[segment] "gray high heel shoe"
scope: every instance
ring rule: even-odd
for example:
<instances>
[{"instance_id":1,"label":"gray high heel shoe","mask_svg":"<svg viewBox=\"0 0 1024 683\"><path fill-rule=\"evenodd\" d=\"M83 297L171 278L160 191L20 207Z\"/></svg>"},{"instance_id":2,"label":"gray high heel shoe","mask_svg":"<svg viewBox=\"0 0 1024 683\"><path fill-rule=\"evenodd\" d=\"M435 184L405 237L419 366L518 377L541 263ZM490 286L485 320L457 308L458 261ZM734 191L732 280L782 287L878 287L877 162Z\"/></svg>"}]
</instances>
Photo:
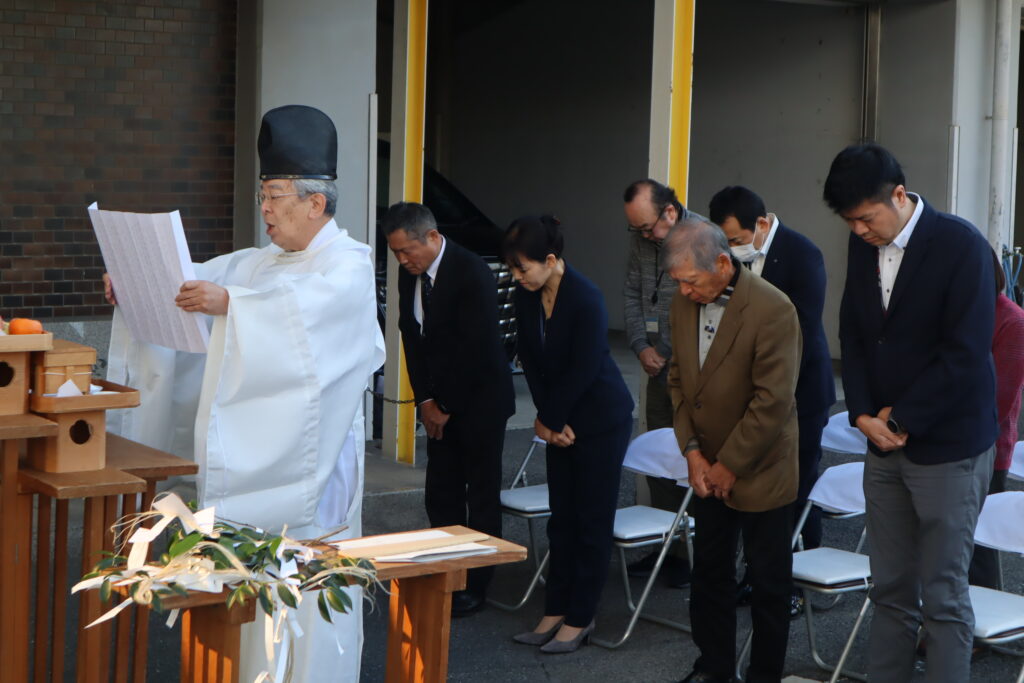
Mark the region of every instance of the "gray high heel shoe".
<instances>
[{"instance_id":1,"label":"gray high heel shoe","mask_svg":"<svg viewBox=\"0 0 1024 683\"><path fill-rule=\"evenodd\" d=\"M560 641L553 638L540 648L540 651L546 654L557 654L570 653L575 651L579 648L581 644L589 644L591 634L596 626L593 620L588 626L581 630L579 634L573 639L569 641Z\"/></svg>"},{"instance_id":2,"label":"gray high heel shoe","mask_svg":"<svg viewBox=\"0 0 1024 683\"><path fill-rule=\"evenodd\" d=\"M564 622L563 618L550 629L544 632L539 632L531 631L518 634L513 636L513 640L517 643L534 646L542 646L547 643L553 638Z\"/></svg>"}]
</instances>

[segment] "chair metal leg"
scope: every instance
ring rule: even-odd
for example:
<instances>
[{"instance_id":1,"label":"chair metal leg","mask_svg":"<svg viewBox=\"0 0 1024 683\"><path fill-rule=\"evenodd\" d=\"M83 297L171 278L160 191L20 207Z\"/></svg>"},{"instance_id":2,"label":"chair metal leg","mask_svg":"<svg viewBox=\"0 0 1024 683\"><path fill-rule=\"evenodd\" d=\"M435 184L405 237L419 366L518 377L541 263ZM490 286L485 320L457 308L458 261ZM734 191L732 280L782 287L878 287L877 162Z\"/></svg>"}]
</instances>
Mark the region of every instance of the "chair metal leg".
<instances>
[{"instance_id":1,"label":"chair metal leg","mask_svg":"<svg viewBox=\"0 0 1024 683\"><path fill-rule=\"evenodd\" d=\"M533 526L533 519L527 518L527 523L529 536L530 550L535 567L539 571L541 567L540 562L540 555L537 550L535 534ZM547 584L542 574L539 578L539 583L543 586Z\"/></svg>"},{"instance_id":2,"label":"chair metal leg","mask_svg":"<svg viewBox=\"0 0 1024 683\"><path fill-rule=\"evenodd\" d=\"M516 488L519 484L521 480L524 486L527 484L525 472L528 464L537 446L537 442L531 442L531 445L518 470L509 488Z\"/></svg>"},{"instance_id":3,"label":"chair metal leg","mask_svg":"<svg viewBox=\"0 0 1024 683\"><path fill-rule=\"evenodd\" d=\"M736 662L735 679L738 681L743 681L744 679L742 672L744 666L750 654L752 646L753 630L751 630L747 637L738 657Z\"/></svg>"},{"instance_id":4,"label":"chair metal leg","mask_svg":"<svg viewBox=\"0 0 1024 683\"><path fill-rule=\"evenodd\" d=\"M502 603L491 598L487 598L487 603L493 606L506 611L514 611L519 609L524 606L531 596L536 587L542 580L541 574L548 563L550 553L549 551L544 554L543 559L537 567L529 584L525 592L519 601L514 604Z\"/></svg>"},{"instance_id":5,"label":"chair metal leg","mask_svg":"<svg viewBox=\"0 0 1024 683\"><path fill-rule=\"evenodd\" d=\"M833 683L841 675L861 681L867 681L866 676L856 672L842 671L842 666L848 656L857 633L861 625L871 599L867 595L863 604L852 631L845 645L840 659L837 665L833 666L824 661L816 646L816 636L813 617L813 610L810 600L810 591L803 589L805 604L805 618L807 626L809 645L813 661L819 668L833 673Z\"/></svg>"},{"instance_id":6,"label":"chair metal leg","mask_svg":"<svg viewBox=\"0 0 1024 683\"><path fill-rule=\"evenodd\" d=\"M662 545L656 562L641 594L639 601L634 605L627 569L624 549L620 545L619 550L620 564L626 602L631 614L631 618L623 635L616 641L598 638L590 639L594 644L610 649L618 648L628 640L640 618L687 632L691 630L688 624L653 615L644 615L642 610L649 596L668 551L671 541L677 536L671 535ZM679 519L685 509L681 507L676 519L674 528L678 529ZM680 533L686 534L689 529L683 529Z\"/></svg>"},{"instance_id":7,"label":"chair metal leg","mask_svg":"<svg viewBox=\"0 0 1024 683\"><path fill-rule=\"evenodd\" d=\"M861 553L867 537L867 530L865 526L859 539L858 543L854 552Z\"/></svg>"},{"instance_id":8,"label":"chair metal leg","mask_svg":"<svg viewBox=\"0 0 1024 683\"><path fill-rule=\"evenodd\" d=\"M1023 664L1019 675L1016 681L1016 683L1024 683L1024 666Z\"/></svg>"},{"instance_id":9,"label":"chair metal leg","mask_svg":"<svg viewBox=\"0 0 1024 683\"><path fill-rule=\"evenodd\" d=\"M829 683L836 683L842 672L843 667L850 652L857 634L867 612L870 602L870 597L866 596L853 628L841 654ZM846 676L866 681L867 677L847 671Z\"/></svg>"}]
</instances>

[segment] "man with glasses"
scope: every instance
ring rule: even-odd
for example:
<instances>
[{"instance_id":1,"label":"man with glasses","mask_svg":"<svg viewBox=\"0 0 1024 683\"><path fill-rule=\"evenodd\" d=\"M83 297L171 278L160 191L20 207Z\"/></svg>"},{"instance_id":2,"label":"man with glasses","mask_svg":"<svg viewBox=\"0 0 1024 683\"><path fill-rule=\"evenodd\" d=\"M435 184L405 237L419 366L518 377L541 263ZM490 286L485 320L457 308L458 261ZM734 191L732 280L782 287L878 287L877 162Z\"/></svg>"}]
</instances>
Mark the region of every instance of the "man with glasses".
<instances>
[{"instance_id":1,"label":"man with glasses","mask_svg":"<svg viewBox=\"0 0 1024 683\"><path fill-rule=\"evenodd\" d=\"M646 417L648 430L673 427L673 409L667 386L668 362L671 356L671 340L669 320L670 305L677 286L664 270L661 245L672 227L681 221L698 215L687 210L679 201L674 190L650 178L631 183L623 193L630 243L629 264L624 288L625 306L624 310L627 339L648 378L646 392ZM685 491L672 480L648 476L652 507L677 512ZM689 584L689 564L684 543L674 544L662 568L662 574L669 586L681 588ZM629 575L642 577L651 575L657 556L655 552L629 566Z\"/></svg>"},{"instance_id":2,"label":"man with glasses","mask_svg":"<svg viewBox=\"0 0 1024 683\"><path fill-rule=\"evenodd\" d=\"M241 250L196 265L197 280L184 283L175 300L182 310L209 315L212 329L207 354L177 352L133 339L116 311L109 355L109 378L141 389L141 407L111 414L110 429L136 441L198 461L197 487L200 506L216 506L218 516L279 533L286 525L289 538L318 538L347 525L335 538L361 536L364 434L362 405L369 377L384 361L383 338L377 322L373 266L368 247L352 238L335 223L337 135L329 116L311 107L293 105L271 110L264 117L258 140L261 188L257 196L271 246ZM296 612L303 634L286 656L293 660L293 680L311 682L358 681L362 639L361 592L351 587L352 610L328 623L320 618L314 599L305 599ZM267 668L263 618L243 627L240 680L253 680ZM105 277L108 300L115 303L113 284Z\"/></svg>"}]
</instances>

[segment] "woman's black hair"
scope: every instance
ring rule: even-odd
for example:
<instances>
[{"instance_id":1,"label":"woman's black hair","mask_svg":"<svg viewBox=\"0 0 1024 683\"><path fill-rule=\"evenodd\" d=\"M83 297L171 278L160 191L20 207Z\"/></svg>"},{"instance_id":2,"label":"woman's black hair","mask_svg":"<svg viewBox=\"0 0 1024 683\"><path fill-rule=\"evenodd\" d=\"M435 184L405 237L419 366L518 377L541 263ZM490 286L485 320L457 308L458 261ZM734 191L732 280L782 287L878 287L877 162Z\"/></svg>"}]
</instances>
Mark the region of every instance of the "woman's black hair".
<instances>
[{"instance_id":1,"label":"woman's black hair","mask_svg":"<svg viewBox=\"0 0 1024 683\"><path fill-rule=\"evenodd\" d=\"M550 215L524 216L513 221L506 230L502 247L502 258L511 266L521 268L520 256L533 261L544 262L549 254L553 254L556 258L561 258L564 242L558 219Z\"/></svg>"}]
</instances>

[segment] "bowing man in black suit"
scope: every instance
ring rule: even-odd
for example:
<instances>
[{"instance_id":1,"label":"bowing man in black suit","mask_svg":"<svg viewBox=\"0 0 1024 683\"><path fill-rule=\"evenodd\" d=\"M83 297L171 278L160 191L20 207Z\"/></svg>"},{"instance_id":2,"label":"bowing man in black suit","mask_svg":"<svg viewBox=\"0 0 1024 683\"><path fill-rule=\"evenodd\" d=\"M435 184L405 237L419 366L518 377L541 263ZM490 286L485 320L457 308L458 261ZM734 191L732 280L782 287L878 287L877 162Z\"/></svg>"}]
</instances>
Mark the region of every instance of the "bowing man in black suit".
<instances>
[{"instance_id":1,"label":"bowing man in black suit","mask_svg":"<svg viewBox=\"0 0 1024 683\"><path fill-rule=\"evenodd\" d=\"M399 273L399 323L410 381L428 439L425 496L426 511L432 526L463 525L499 538L502 532L500 506L501 462L506 421L516 411L509 364L499 336L496 289L493 275L481 258L440 235L431 211L421 204L401 202L391 206L381 224L388 243L403 269ZM469 571L466 590L453 595L452 615L465 616L482 607L493 568L482 568Z\"/></svg>"},{"instance_id":2,"label":"bowing man in black suit","mask_svg":"<svg viewBox=\"0 0 1024 683\"><path fill-rule=\"evenodd\" d=\"M796 308L803 340L803 347L795 396L798 414L799 434L799 485L793 520L797 520L817 479L821 453L821 436L828 419L829 410L836 400L831 358L822 322L826 288L826 273L821 252L808 238L782 224L775 214L767 212L763 200L747 187L731 186L719 191L710 202L709 218L723 228L734 256L754 272L783 292ZM821 512L815 506L803 526L804 547L809 549L821 546Z\"/></svg>"},{"instance_id":3,"label":"bowing man in black suit","mask_svg":"<svg viewBox=\"0 0 1024 683\"><path fill-rule=\"evenodd\" d=\"M610 354L607 339L607 313L599 289L561 259L563 240L554 217L520 217L507 229L503 253L519 286L515 294L518 329L518 352L537 411L535 433L547 442L547 472L551 513L548 526L550 561L544 616L534 630L514 636L517 642L541 646L544 653L573 652L593 631L593 619L608 570L621 467L632 428L633 401Z\"/></svg>"}]
</instances>

